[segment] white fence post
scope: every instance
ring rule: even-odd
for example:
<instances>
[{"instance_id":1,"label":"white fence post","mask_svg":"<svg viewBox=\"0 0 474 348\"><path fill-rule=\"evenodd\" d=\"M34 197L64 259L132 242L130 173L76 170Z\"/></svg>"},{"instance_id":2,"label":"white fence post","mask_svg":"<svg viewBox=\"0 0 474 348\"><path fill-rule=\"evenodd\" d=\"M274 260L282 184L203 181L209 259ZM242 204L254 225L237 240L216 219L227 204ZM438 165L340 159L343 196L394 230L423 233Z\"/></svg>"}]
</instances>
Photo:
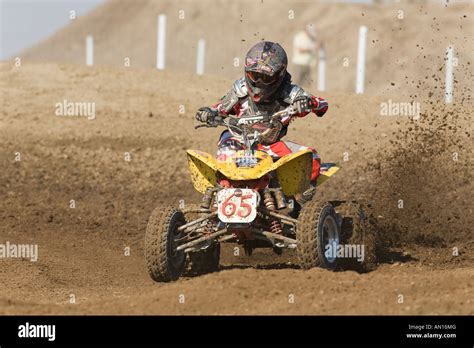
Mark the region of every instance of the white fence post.
<instances>
[{"instance_id":1,"label":"white fence post","mask_svg":"<svg viewBox=\"0 0 474 348\"><path fill-rule=\"evenodd\" d=\"M161 13L158 17L157 34L157 61L156 65L157 69L163 70L165 67L165 59L166 37L166 15L162 14Z\"/></svg>"},{"instance_id":2,"label":"white fence post","mask_svg":"<svg viewBox=\"0 0 474 348\"><path fill-rule=\"evenodd\" d=\"M454 51L453 46L449 46L447 49L446 71L445 86L445 103L452 103L453 101L453 89L454 73L453 69Z\"/></svg>"},{"instance_id":3,"label":"white fence post","mask_svg":"<svg viewBox=\"0 0 474 348\"><path fill-rule=\"evenodd\" d=\"M94 62L94 43L93 36L89 35L86 38L86 65L89 66L93 66Z\"/></svg>"},{"instance_id":4,"label":"white fence post","mask_svg":"<svg viewBox=\"0 0 474 348\"><path fill-rule=\"evenodd\" d=\"M319 52L318 74L318 80L317 89L320 91L325 91L326 87L326 53L324 47L320 47Z\"/></svg>"},{"instance_id":5,"label":"white fence post","mask_svg":"<svg viewBox=\"0 0 474 348\"><path fill-rule=\"evenodd\" d=\"M359 31L358 48L358 52L356 78L356 94L363 94L364 92L365 69L365 65L367 40L367 36L368 28L365 26L360 26Z\"/></svg>"},{"instance_id":6,"label":"white fence post","mask_svg":"<svg viewBox=\"0 0 474 348\"><path fill-rule=\"evenodd\" d=\"M205 47L206 43L204 39L200 39L198 40L197 49L196 69L196 73L199 75L203 75L204 74L205 60Z\"/></svg>"}]
</instances>

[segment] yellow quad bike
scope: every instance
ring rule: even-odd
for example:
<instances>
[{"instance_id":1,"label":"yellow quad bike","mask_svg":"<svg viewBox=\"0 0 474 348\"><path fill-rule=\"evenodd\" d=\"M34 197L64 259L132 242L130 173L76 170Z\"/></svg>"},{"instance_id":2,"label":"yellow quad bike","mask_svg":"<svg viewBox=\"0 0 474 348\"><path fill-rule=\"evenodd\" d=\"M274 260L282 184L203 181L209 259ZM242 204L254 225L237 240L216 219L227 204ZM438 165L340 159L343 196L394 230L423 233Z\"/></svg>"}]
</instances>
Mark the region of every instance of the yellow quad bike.
<instances>
[{"instance_id":1,"label":"yellow quad bike","mask_svg":"<svg viewBox=\"0 0 474 348\"><path fill-rule=\"evenodd\" d=\"M200 151L188 150L187 155L192 184L203 196L201 204L181 209L170 207L159 207L154 210L147 225L145 240L146 263L151 279L160 282L175 281L186 272L193 274L201 274L218 271L220 257L220 243L230 242L241 244L248 256L256 248L272 248L275 253L281 254L284 248L295 249L302 269L320 267L332 270L343 267L366 267L373 259L373 239L368 231L368 220L360 206L354 202L335 201L327 202L305 199L304 193L315 191L310 182L312 163L312 151L304 150L284 156L275 161L267 152L256 150L259 143L271 143L275 141L282 127L281 119L294 117L294 111L289 107L269 117L257 115L238 117L218 117L214 123L195 127L225 125L232 136L241 147L223 147L218 150L217 157ZM362 262L339 252L343 243L365 246L365 256ZM321 185L340 169L336 164L322 164L317 186Z\"/></svg>"}]
</instances>

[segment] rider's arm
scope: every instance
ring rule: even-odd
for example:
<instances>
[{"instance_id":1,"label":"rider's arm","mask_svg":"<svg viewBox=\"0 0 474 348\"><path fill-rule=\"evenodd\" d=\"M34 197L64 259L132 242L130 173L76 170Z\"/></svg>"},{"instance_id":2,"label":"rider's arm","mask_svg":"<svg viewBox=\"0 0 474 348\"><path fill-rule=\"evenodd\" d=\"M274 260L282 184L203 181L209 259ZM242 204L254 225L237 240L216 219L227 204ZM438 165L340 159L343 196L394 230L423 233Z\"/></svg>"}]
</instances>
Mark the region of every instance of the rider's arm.
<instances>
[{"instance_id":1,"label":"rider's arm","mask_svg":"<svg viewBox=\"0 0 474 348\"><path fill-rule=\"evenodd\" d=\"M318 117L322 117L326 112L328 109L328 104L326 100L324 98L318 97L311 95L312 105L312 112L315 113Z\"/></svg>"},{"instance_id":2,"label":"rider's arm","mask_svg":"<svg viewBox=\"0 0 474 348\"><path fill-rule=\"evenodd\" d=\"M229 108L224 105L223 99L226 97L224 96L218 103L212 106L212 108L219 112L219 114L223 116L230 115L237 115L239 112L240 108L240 104L238 103Z\"/></svg>"},{"instance_id":3,"label":"rider's arm","mask_svg":"<svg viewBox=\"0 0 474 348\"><path fill-rule=\"evenodd\" d=\"M196 119L201 122L212 122L217 115L224 118L228 115L236 115L240 112L240 107L239 98L234 94L236 93L232 90L225 95L221 98L219 102L209 107L205 107L200 109L196 115Z\"/></svg>"},{"instance_id":4,"label":"rider's arm","mask_svg":"<svg viewBox=\"0 0 474 348\"><path fill-rule=\"evenodd\" d=\"M238 115L241 107L240 102L242 97L243 99L247 94L245 83L245 78L240 78L234 82L234 84L230 90L223 96L219 102L212 107L217 110L224 115Z\"/></svg>"},{"instance_id":5,"label":"rider's arm","mask_svg":"<svg viewBox=\"0 0 474 348\"><path fill-rule=\"evenodd\" d=\"M293 103L295 101L300 97L305 96L311 98L311 111L307 112L303 112L297 115L299 117L303 117L307 115L311 112L315 114L319 117L321 117L325 114L328 109L328 105L327 101L323 98L315 96L305 91L300 87L296 85L292 85L292 88L290 93L290 97Z\"/></svg>"}]
</instances>

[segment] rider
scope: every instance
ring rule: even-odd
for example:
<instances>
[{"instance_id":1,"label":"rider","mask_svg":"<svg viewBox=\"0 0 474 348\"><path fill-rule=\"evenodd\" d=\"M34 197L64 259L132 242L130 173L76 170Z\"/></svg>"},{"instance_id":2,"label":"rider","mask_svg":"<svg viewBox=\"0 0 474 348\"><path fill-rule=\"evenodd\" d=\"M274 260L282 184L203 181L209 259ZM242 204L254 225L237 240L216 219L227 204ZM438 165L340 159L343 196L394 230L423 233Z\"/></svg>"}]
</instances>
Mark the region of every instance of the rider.
<instances>
[{"instance_id":1,"label":"rider","mask_svg":"<svg viewBox=\"0 0 474 348\"><path fill-rule=\"evenodd\" d=\"M326 112L329 106L324 99L311 95L295 84L291 84L291 76L287 71L287 56L285 51L278 43L263 41L254 45L248 52L245 59L245 76L235 81L231 90L224 95L219 103L211 107L203 107L198 110L195 118L200 122L212 124L217 116L234 115L238 117L249 114L271 115L291 105L296 112L296 117L303 117L312 112L321 118ZM320 170L320 158L315 149L300 145L294 142L281 140L287 132L288 125L292 119L287 117L282 119L282 128L276 142L269 144L259 144L258 149L266 152L276 160L285 155L305 149L310 149L313 153L313 160L311 180L314 188ZM227 130L222 133L218 144L219 148L235 144L236 140ZM314 192L313 188L313 192L307 192L311 197Z\"/></svg>"}]
</instances>

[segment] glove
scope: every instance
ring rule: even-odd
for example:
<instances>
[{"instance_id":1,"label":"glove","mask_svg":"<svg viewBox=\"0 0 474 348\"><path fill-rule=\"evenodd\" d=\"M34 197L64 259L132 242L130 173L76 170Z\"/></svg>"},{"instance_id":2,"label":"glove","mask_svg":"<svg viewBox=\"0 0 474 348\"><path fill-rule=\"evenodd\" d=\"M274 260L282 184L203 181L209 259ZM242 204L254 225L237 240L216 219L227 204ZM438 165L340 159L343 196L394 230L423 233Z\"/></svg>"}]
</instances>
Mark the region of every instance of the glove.
<instances>
[{"instance_id":1,"label":"glove","mask_svg":"<svg viewBox=\"0 0 474 348\"><path fill-rule=\"evenodd\" d=\"M199 122L211 124L217 116L218 112L208 107L202 107L197 112L195 117Z\"/></svg>"},{"instance_id":2,"label":"glove","mask_svg":"<svg viewBox=\"0 0 474 348\"><path fill-rule=\"evenodd\" d=\"M292 107L296 112L296 114L306 114L312 111L312 101L311 97L307 96L300 96L296 98L295 99L291 105Z\"/></svg>"}]
</instances>

